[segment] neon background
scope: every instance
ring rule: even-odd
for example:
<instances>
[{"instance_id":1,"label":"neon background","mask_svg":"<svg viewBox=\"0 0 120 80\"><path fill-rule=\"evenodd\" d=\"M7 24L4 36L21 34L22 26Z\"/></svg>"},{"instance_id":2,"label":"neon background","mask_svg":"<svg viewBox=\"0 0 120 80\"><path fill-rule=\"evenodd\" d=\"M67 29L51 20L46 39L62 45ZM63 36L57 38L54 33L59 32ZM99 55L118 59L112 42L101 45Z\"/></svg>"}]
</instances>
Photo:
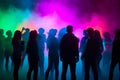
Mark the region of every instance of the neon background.
<instances>
[{"instance_id":1,"label":"neon background","mask_svg":"<svg viewBox=\"0 0 120 80\"><path fill-rule=\"evenodd\" d=\"M33 29L37 29L36 30L41 27L45 28L46 32L47 33L50 28L55 28L59 31L61 28L66 27L66 25L70 24L74 26L74 32L80 39L82 35L82 33L81 35L83 29L85 29L89 27L92 27L101 31L101 33L102 35L102 32L107 31L113 32L114 30L115 29L118 28L119 22L118 24L119 19L119 15L118 17L119 11L119 5L116 4L120 2L111 0L111 2L109 2L109 5L107 0L95 1L97 0L24 0L26 1L22 0L0 0L0 28L3 28L5 31L9 29L13 31L13 32L17 29L21 29L23 26L27 28ZM114 25L114 29L111 28L113 28Z\"/></svg>"},{"instance_id":2,"label":"neon background","mask_svg":"<svg viewBox=\"0 0 120 80\"><path fill-rule=\"evenodd\" d=\"M81 39L83 35L82 34L83 29L87 29L88 27L92 27L95 29L100 30L100 31L102 35L104 31L109 31L113 37L114 30L118 28L120 28L120 0L0 0L0 28L4 29L4 35L7 30L12 30L13 34L14 32L14 31L18 29L21 30L22 27L29 28L32 30L34 29L38 30L38 28L43 27L45 30L46 36L49 29L54 28L56 28L58 31L59 33L59 30L65 27L69 24L73 25L74 29L74 32L77 37ZM24 80L23 75L25 78L28 67L27 58L26 56L23 67L20 71L20 79L23 80ZM77 64L77 79L80 80L82 75L82 64L81 59ZM103 69L103 72L106 77L101 78L101 80L106 80L108 75L107 74L108 71L107 71ZM45 71L47 67L47 55L45 58ZM68 71L67 75L67 79L70 80L69 75L70 77L70 71ZM61 61L59 67L60 73L59 78L61 74ZM114 75L117 75L113 77L117 78L118 74L117 70L115 69L116 74ZM100 63L100 65L102 69L102 65ZM24 74L21 73L25 72L24 73Z\"/></svg>"}]
</instances>

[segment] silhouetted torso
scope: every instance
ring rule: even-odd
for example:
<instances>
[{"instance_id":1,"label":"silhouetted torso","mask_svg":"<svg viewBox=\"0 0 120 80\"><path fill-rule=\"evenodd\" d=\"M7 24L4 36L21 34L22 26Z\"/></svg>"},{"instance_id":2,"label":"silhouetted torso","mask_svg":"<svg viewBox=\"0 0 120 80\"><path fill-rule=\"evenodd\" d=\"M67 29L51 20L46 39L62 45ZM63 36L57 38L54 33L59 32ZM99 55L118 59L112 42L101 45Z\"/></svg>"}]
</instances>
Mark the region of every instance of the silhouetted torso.
<instances>
[{"instance_id":1,"label":"silhouetted torso","mask_svg":"<svg viewBox=\"0 0 120 80\"><path fill-rule=\"evenodd\" d=\"M113 60L117 60L120 61L120 40L115 40L113 43L112 54L112 58Z\"/></svg>"},{"instance_id":2,"label":"silhouetted torso","mask_svg":"<svg viewBox=\"0 0 120 80\"><path fill-rule=\"evenodd\" d=\"M58 43L58 39L53 36L49 36L47 40L47 46L49 50L49 52L48 56L53 57L57 57L58 55L58 45L59 47Z\"/></svg>"},{"instance_id":3,"label":"silhouetted torso","mask_svg":"<svg viewBox=\"0 0 120 80\"><path fill-rule=\"evenodd\" d=\"M85 49L88 38L89 37L84 37L81 39L80 48L80 52L83 53Z\"/></svg>"},{"instance_id":4,"label":"silhouetted torso","mask_svg":"<svg viewBox=\"0 0 120 80\"><path fill-rule=\"evenodd\" d=\"M88 39L88 43L87 41L85 52L82 54L85 54L85 59L90 60L95 60L97 51L95 50L97 46L96 41L94 38L92 38Z\"/></svg>"},{"instance_id":5,"label":"silhouetted torso","mask_svg":"<svg viewBox=\"0 0 120 80\"><path fill-rule=\"evenodd\" d=\"M21 61L22 52L24 49L24 42L19 40L18 41L16 40L12 40L13 50L13 57L12 55L13 59L14 62L14 58L16 61L16 59L20 59Z\"/></svg>"},{"instance_id":6,"label":"silhouetted torso","mask_svg":"<svg viewBox=\"0 0 120 80\"><path fill-rule=\"evenodd\" d=\"M78 38L77 38L72 34L65 34L62 39L60 45L60 50L61 56L63 60L64 61L69 63L74 62L76 62L76 60L75 56L78 56L78 52L79 54L78 49Z\"/></svg>"},{"instance_id":7,"label":"silhouetted torso","mask_svg":"<svg viewBox=\"0 0 120 80\"><path fill-rule=\"evenodd\" d=\"M29 60L35 62L33 61L38 61L38 48L37 41L31 40L28 42L27 48L28 58Z\"/></svg>"}]
</instances>

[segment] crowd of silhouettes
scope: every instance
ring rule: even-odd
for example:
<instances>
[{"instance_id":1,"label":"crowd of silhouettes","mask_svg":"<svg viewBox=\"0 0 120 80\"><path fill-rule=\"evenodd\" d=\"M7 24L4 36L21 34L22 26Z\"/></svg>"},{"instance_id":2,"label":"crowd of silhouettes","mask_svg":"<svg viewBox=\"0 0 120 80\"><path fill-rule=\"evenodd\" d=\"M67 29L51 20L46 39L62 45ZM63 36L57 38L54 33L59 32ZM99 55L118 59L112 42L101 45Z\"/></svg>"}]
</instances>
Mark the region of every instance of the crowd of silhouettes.
<instances>
[{"instance_id":1,"label":"crowd of silhouettes","mask_svg":"<svg viewBox=\"0 0 120 80\"><path fill-rule=\"evenodd\" d=\"M27 54L28 58L28 65L29 63L28 71L26 77L27 80L38 80L38 71L40 68L40 75L39 75L41 80L48 80L50 72L54 72L55 69L55 80L59 80L59 68L60 60L62 63L62 69L61 80L67 80L66 76L67 72L68 66L70 66L71 78L71 80L75 80L77 79L76 72L76 68L77 64L75 64L81 60L82 60L82 73L84 77L84 80L90 80L90 68L92 69L94 80L98 80L100 75L102 74L102 69L101 71L100 63L102 63L102 67L107 70L108 76L109 74L108 80L113 80L114 70L117 64L119 64L119 73L120 71L120 29L116 30L114 36L115 34L113 41L109 32L104 32L103 35L103 39L99 30L93 30L95 29L90 27L88 28L83 30L83 36L80 40L78 37L77 38L73 32L75 28L71 25L69 25L64 28L63 28L58 32L57 29L50 29L48 33L48 35L46 38L45 29L43 28L39 28L38 31L34 30L29 31L31 30L28 28L24 28L24 26L20 32L20 30L16 30L12 37L12 31L10 30L6 31L6 36L4 36L4 30L0 28L0 72L3 72L3 63L5 58L5 67L6 71L10 71L9 67L10 59L12 60L12 64L10 64L14 67L13 72L13 80L19 80L19 72L20 68L24 63L24 61ZM48 54L48 67L47 67L46 71L44 71L45 53L45 48L47 48ZM33 75L33 79L31 79L32 74ZM119 80L120 80L120 76L119 75ZM57 38L57 32L58 36ZM81 57L80 59L78 58Z\"/></svg>"}]
</instances>

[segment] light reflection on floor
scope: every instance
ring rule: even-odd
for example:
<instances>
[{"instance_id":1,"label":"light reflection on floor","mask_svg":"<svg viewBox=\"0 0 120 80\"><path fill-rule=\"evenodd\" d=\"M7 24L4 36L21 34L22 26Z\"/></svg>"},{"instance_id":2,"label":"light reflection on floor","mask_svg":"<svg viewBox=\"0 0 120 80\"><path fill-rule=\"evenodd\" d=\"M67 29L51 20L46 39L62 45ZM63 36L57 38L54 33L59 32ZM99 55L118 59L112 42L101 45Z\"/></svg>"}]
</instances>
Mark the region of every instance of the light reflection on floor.
<instances>
[{"instance_id":1,"label":"light reflection on floor","mask_svg":"<svg viewBox=\"0 0 120 80\"><path fill-rule=\"evenodd\" d=\"M12 75L13 71L12 73L13 69L11 66L11 62L10 60L9 68L9 72L6 72L5 67L4 65L3 68L2 74L1 72L0 75L1 73L0 80L13 80ZM21 67L19 73L19 77L20 79L18 80L27 80L26 77L26 76L28 69L28 62L27 57L26 55L25 60L23 66ZM84 76L83 75L84 73L82 69L82 62L80 59L79 62L77 64L76 72L77 76L77 80L84 80ZM108 80L108 75L109 71L102 69L102 65L103 67L102 62L102 60L100 66L102 71L102 75L99 75L99 80ZM114 71L114 79L113 80L119 80L118 77L119 77L119 73L118 70L119 72L118 68L118 64ZM59 80L61 80L60 76L61 77L62 66L61 68L62 65L60 64L62 64L60 60L59 67ZM45 62L44 67L45 65L45 71L47 69L48 63L48 57L46 54L45 58ZM67 80L70 80L70 71L68 67L67 78ZM92 72L90 72L90 77L91 75L90 80L94 80L93 77ZM50 79L54 80L54 74L52 77L50 74L49 78L51 78L48 80L52 80ZM39 73L38 75L38 80L40 80ZM39 72L40 74L40 69ZM5 63L5 60L4 61Z\"/></svg>"}]
</instances>

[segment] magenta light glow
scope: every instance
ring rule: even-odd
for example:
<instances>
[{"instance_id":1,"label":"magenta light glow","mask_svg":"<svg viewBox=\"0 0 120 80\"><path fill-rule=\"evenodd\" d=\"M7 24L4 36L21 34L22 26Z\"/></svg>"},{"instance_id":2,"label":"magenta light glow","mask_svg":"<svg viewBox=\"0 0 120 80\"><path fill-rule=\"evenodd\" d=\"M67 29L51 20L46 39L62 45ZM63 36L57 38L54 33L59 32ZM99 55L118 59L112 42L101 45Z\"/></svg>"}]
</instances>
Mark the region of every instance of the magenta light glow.
<instances>
[{"instance_id":1,"label":"magenta light glow","mask_svg":"<svg viewBox=\"0 0 120 80\"><path fill-rule=\"evenodd\" d=\"M22 23L21 24L19 27L20 30L22 26L30 28L31 30L35 29L37 30L41 27L45 29L45 32L47 36L47 32L52 28L54 28L58 30L58 32L61 28L65 27L70 24L73 25L74 29L74 32L77 37L80 38L82 37L82 33L83 29L87 29L89 27L93 27L95 29L100 30L100 31L102 35L102 32L106 30L106 23L105 18L102 17L102 16L95 14L93 14L90 20L87 20L87 17L84 16L80 18L78 18L76 14L76 10L72 10L64 5L60 3L54 2L45 2L41 3L42 2L38 3L37 4L35 10L31 12L31 13L27 19Z\"/></svg>"}]
</instances>

